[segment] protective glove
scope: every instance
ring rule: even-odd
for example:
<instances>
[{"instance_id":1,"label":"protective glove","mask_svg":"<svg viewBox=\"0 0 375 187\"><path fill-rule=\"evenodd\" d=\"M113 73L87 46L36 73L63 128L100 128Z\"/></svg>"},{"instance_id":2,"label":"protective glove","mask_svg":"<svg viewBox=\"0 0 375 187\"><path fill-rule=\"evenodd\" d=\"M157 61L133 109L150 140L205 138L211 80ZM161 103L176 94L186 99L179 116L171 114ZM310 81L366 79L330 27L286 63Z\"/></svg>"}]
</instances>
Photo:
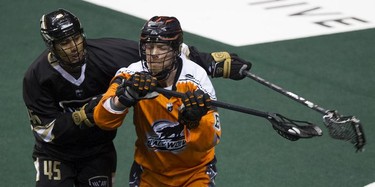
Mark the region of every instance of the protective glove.
<instances>
[{"instance_id":1,"label":"protective glove","mask_svg":"<svg viewBox=\"0 0 375 187\"><path fill-rule=\"evenodd\" d=\"M185 93L185 97L182 98L183 105L179 112L178 120L180 124L181 124L185 125L188 129L192 129L197 128L201 119L208 111L211 107L211 100L208 94L203 92L203 91L198 89L192 93L189 91Z\"/></svg>"},{"instance_id":2,"label":"protective glove","mask_svg":"<svg viewBox=\"0 0 375 187\"><path fill-rule=\"evenodd\" d=\"M146 72L136 72L136 73L132 75L128 81L123 80L121 84L117 87L116 94L118 98L120 103L127 107L130 107L135 105L138 101L139 100L143 99L148 98L148 99L156 97L159 93L153 92L155 89L157 85L157 79Z\"/></svg>"},{"instance_id":3,"label":"protective glove","mask_svg":"<svg viewBox=\"0 0 375 187\"><path fill-rule=\"evenodd\" d=\"M237 56L238 55L233 53L229 54L228 52L214 52L210 54L213 58L214 62L212 62L211 67L212 77L218 77L229 78L235 80L240 80L246 77L246 75L242 73L244 69L245 70L249 71L252 65L251 63L242 59Z\"/></svg>"},{"instance_id":4,"label":"protective glove","mask_svg":"<svg viewBox=\"0 0 375 187\"><path fill-rule=\"evenodd\" d=\"M72 113L72 117L73 121L76 125L81 125L83 124L89 127L93 127L95 124L95 122L93 116L94 109L99 102L102 97L102 95L98 95L100 96L93 97L91 100L78 110Z\"/></svg>"}]
</instances>

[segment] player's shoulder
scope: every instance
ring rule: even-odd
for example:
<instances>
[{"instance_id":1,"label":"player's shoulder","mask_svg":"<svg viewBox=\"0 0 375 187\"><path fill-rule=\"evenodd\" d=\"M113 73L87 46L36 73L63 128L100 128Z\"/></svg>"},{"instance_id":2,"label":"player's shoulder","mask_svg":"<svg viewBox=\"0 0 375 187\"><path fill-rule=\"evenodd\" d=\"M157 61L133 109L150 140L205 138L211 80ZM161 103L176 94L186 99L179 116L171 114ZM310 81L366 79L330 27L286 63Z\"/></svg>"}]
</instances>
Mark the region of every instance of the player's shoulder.
<instances>
[{"instance_id":1,"label":"player's shoulder","mask_svg":"<svg viewBox=\"0 0 375 187\"><path fill-rule=\"evenodd\" d=\"M182 71L180 71L184 74L189 74L194 76L195 77L199 78L203 78L208 76L205 70L200 66L196 63L187 58L183 55L180 56L180 57L182 60Z\"/></svg>"},{"instance_id":2,"label":"player's shoulder","mask_svg":"<svg viewBox=\"0 0 375 187\"><path fill-rule=\"evenodd\" d=\"M126 73L133 74L136 72L138 72L145 71L143 65L142 66L142 61L139 61L131 64L127 67L123 67L118 70L116 74L117 75L122 73Z\"/></svg>"},{"instance_id":3,"label":"player's shoulder","mask_svg":"<svg viewBox=\"0 0 375 187\"><path fill-rule=\"evenodd\" d=\"M25 78L28 78L33 77L37 75L43 75L44 77L49 76L54 73L52 69L50 67L50 63L49 65L48 58L49 50L45 50L32 62L24 74Z\"/></svg>"},{"instance_id":4,"label":"player's shoulder","mask_svg":"<svg viewBox=\"0 0 375 187\"><path fill-rule=\"evenodd\" d=\"M120 38L97 38L93 39L88 39L86 40L88 46L99 47L107 47L111 48L122 47L129 47L133 48L138 46L138 42L131 40Z\"/></svg>"},{"instance_id":5,"label":"player's shoulder","mask_svg":"<svg viewBox=\"0 0 375 187\"><path fill-rule=\"evenodd\" d=\"M130 64L136 62L140 59L138 49L138 44L134 41L124 39L116 38L100 38L98 39L87 39L87 45L86 50L88 55L88 59L91 63L96 64L106 70L112 73L116 72L119 68L128 66Z\"/></svg>"},{"instance_id":6,"label":"player's shoulder","mask_svg":"<svg viewBox=\"0 0 375 187\"><path fill-rule=\"evenodd\" d=\"M216 97L215 90L205 70L200 66L194 62L182 56L181 58L182 60L182 67L183 65L179 78L179 82L188 82L196 85L197 87L210 95L211 99L216 100Z\"/></svg>"},{"instance_id":7,"label":"player's shoulder","mask_svg":"<svg viewBox=\"0 0 375 187\"><path fill-rule=\"evenodd\" d=\"M118 57L120 56L131 60L139 58L138 47L138 43L134 41L124 39L116 38L99 38L97 39L88 39L86 40L87 44L86 48L87 52L98 56L99 59L101 55L102 56L109 55L113 57Z\"/></svg>"}]
</instances>

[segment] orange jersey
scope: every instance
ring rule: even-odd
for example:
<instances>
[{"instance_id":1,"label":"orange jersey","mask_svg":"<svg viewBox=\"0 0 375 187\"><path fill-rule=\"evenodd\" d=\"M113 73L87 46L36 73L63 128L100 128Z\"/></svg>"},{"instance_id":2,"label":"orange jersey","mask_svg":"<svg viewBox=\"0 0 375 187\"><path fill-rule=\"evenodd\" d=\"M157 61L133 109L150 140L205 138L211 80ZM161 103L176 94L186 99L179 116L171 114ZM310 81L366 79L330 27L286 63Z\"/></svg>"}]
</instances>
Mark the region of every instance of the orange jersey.
<instances>
[{"instance_id":1,"label":"orange jersey","mask_svg":"<svg viewBox=\"0 0 375 187\"><path fill-rule=\"evenodd\" d=\"M134 114L133 119L137 135L135 155L135 161L142 166L144 173L147 173L148 181L153 181L155 184L169 186L183 186L187 181L192 180L197 172L202 172L205 166L214 159L215 150L214 146L219 143L221 134L221 129L218 111L211 110L203 116L198 127L189 131L183 124L178 123L178 112L182 102L180 98L173 97L169 98L160 94L152 99L144 99L139 101L134 107ZM183 93L189 90L193 91L199 88L210 95L212 100L216 100L216 94L211 82L203 69L190 60L183 58L183 65L178 80L175 85L177 91ZM122 111L116 111L111 108L109 102L111 97L115 96L116 89L118 84L114 83L110 87L96 108L95 107L94 118L98 126L104 129L113 129L119 127L122 123L128 110ZM140 61L131 65L127 68L123 68L119 70L116 76L120 76L128 78L135 72L145 71Z\"/></svg>"}]
</instances>

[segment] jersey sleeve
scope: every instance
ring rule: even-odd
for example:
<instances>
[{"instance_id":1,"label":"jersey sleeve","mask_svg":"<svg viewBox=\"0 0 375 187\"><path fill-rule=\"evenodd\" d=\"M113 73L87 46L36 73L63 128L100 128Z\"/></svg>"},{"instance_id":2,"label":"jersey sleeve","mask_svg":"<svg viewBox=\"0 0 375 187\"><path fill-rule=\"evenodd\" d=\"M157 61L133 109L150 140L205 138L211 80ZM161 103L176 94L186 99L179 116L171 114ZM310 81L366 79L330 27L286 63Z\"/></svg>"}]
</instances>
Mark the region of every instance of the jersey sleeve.
<instances>
[{"instance_id":1,"label":"jersey sleeve","mask_svg":"<svg viewBox=\"0 0 375 187\"><path fill-rule=\"evenodd\" d=\"M213 110L211 110L204 116L203 116L198 127L194 129L189 130L185 127L185 134L186 140L189 145L189 146L198 151L204 152L205 151L209 150L219 143L220 142L221 132L221 127L219 117L219 113Z\"/></svg>"},{"instance_id":2,"label":"jersey sleeve","mask_svg":"<svg viewBox=\"0 0 375 187\"><path fill-rule=\"evenodd\" d=\"M126 68L121 68L116 74L116 76L112 79L111 83L112 82L110 86L97 105L94 110L94 120L97 126L102 129L106 130L110 130L115 129L121 126L128 112L128 108L123 109L125 110L119 111L115 109L111 106L111 99L115 97L117 88L120 84L122 79L127 79L131 76L130 72L133 72Z\"/></svg>"}]
</instances>

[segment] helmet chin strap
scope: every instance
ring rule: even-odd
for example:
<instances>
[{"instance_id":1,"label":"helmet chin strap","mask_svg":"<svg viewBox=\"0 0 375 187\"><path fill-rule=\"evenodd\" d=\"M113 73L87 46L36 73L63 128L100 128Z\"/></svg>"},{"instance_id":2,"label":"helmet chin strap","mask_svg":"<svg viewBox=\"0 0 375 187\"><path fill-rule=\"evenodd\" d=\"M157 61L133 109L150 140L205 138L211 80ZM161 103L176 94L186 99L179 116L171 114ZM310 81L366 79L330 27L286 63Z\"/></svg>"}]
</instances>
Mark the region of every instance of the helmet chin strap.
<instances>
[{"instance_id":1,"label":"helmet chin strap","mask_svg":"<svg viewBox=\"0 0 375 187\"><path fill-rule=\"evenodd\" d=\"M69 48L64 48L60 47L59 51L62 51L59 53L57 53L54 46L52 49L50 49L52 55L58 62L61 67L65 70L70 73L78 73L81 71L81 67L85 64L87 57L87 52L85 48L86 47L85 38L84 34L82 34L83 39L82 43L76 43L74 40L74 46L73 46ZM80 57L79 53L83 53L82 58L79 58L79 61L75 63L72 63L72 59L71 54L73 48ZM80 49L79 45L83 45L83 48L80 52L79 48ZM72 37L74 36L70 36L68 37ZM62 56L63 54L64 58ZM70 51L71 51L71 52L67 52ZM62 60L65 59L67 60Z\"/></svg>"},{"instance_id":2,"label":"helmet chin strap","mask_svg":"<svg viewBox=\"0 0 375 187\"><path fill-rule=\"evenodd\" d=\"M73 73L79 73L81 71L81 67L85 64L86 60L86 55L84 55L84 57L79 62L75 63L68 63L64 61L57 55L50 53L51 54L51 58L55 59L55 61L57 61L62 68L68 72Z\"/></svg>"},{"instance_id":3,"label":"helmet chin strap","mask_svg":"<svg viewBox=\"0 0 375 187\"><path fill-rule=\"evenodd\" d=\"M163 81L167 79L170 75L171 72L175 69L176 69L176 66L174 62L171 66L171 68L167 69L165 69L155 75L154 75L157 79L159 81Z\"/></svg>"},{"instance_id":4,"label":"helmet chin strap","mask_svg":"<svg viewBox=\"0 0 375 187\"><path fill-rule=\"evenodd\" d=\"M175 54L173 63L169 66L170 68L167 67L158 73L152 76L155 76L159 82L166 81L164 80L168 79L172 71L174 71L177 67L177 61L178 55L176 55Z\"/></svg>"},{"instance_id":5,"label":"helmet chin strap","mask_svg":"<svg viewBox=\"0 0 375 187\"><path fill-rule=\"evenodd\" d=\"M85 50L85 48L82 52L84 53L82 59L75 63L71 63L70 60L69 56L65 53L65 49L64 52L66 57L67 55L69 62L64 61L60 56L55 54L56 53L52 53L53 57L57 60L60 66L68 72L72 73L76 73L81 71L81 67L85 64L87 58L87 54Z\"/></svg>"}]
</instances>

